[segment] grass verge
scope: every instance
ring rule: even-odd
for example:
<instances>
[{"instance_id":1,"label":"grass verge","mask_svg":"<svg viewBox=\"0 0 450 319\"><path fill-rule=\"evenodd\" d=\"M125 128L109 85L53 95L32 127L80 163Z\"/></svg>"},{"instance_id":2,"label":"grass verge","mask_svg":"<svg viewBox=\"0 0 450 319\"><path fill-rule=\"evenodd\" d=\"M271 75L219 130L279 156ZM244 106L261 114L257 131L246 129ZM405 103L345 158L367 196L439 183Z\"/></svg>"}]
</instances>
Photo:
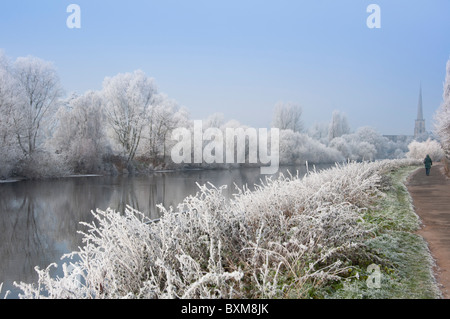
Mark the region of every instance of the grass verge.
<instances>
[{"instance_id":1,"label":"grass verge","mask_svg":"<svg viewBox=\"0 0 450 319\"><path fill-rule=\"evenodd\" d=\"M364 217L365 220L378 226L374 238L368 240L366 244L382 258L379 267L379 285L375 287L369 283L376 283L372 272L368 272L368 265L356 265L354 272L358 273L358 278L338 283L336 286L326 287L323 292L323 298L360 299L436 299L442 297L433 274L434 261L428 248L426 241L420 236L415 233L421 226L420 220L414 211L410 195L405 185L407 178L418 166L407 166L386 174L383 182L385 186L385 196L376 207L369 209Z\"/></svg>"}]
</instances>

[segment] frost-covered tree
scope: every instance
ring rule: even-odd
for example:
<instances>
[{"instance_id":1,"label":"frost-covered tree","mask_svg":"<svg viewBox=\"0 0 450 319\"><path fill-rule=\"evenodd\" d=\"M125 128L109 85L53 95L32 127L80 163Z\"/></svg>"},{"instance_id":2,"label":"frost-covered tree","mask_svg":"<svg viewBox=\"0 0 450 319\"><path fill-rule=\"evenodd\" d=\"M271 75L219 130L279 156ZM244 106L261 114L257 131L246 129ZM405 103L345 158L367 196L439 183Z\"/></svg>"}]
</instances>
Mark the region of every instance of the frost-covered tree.
<instances>
[{"instance_id":1,"label":"frost-covered tree","mask_svg":"<svg viewBox=\"0 0 450 319\"><path fill-rule=\"evenodd\" d=\"M366 160L372 161L376 159L376 155L377 151L375 146L374 145L364 141L363 141L358 144L358 151L357 153L359 158L364 161L368 161Z\"/></svg>"},{"instance_id":2,"label":"frost-covered tree","mask_svg":"<svg viewBox=\"0 0 450 319\"><path fill-rule=\"evenodd\" d=\"M12 115L17 102L16 96L16 89L14 86L14 78L11 72L11 64L6 56L0 51L0 155L0 178L9 176L15 163L20 156L21 152L17 145L15 136L13 119Z\"/></svg>"},{"instance_id":3,"label":"frost-covered tree","mask_svg":"<svg viewBox=\"0 0 450 319\"><path fill-rule=\"evenodd\" d=\"M16 82L17 87L16 89L18 101L12 114L12 119L14 124L15 134L18 144L26 157L31 156L44 141L43 130L50 122L56 111L58 104L58 100L62 93L59 78L54 67L50 62L44 61L38 58L29 56L30 57L19 57L15 62L13 72Z\"/></svg>"},{"instance_id":4,"label":"frost-covered tree","mask_svg":"<svg viewBox=\"0 0 450 319\"><path fill-rule=\"evenodd\" d=\"M341 153L345 159L349 160L355 160L354 156L353 155L353 148L351 144L343 137L341 136L342 137L337 137L330 141L329 145L330 147L335 149Z\"/></svg>"},{"instance_id":5,"label":"frost-covered tree","mask_svg":"<svg viewBox=\"0 0 450 319\"><path fill-rule=\"evenodd\" d=\"M409 151L406 155L407 158L414 159L423 160L428 154L432 159L434 161L440 161L444 157L444 153L440 144L440 143L435 140L431 140L430 138L424 142L420 142L415 140L411 142L408 146Z\"/></svg>"},{"instance_id":6,"label":"frost-covered tree","mask_svg":"<svg viewBox=\"0 0 450 319\"><path fill-rule=\"evenodd\" d=\"M166 94L155 94L153 105L150 106L147 111L147 123L143 137L145 138L143 154L147 154L156 163L159 157L164 157L167 150L167 143L170 138L170 132L177 127L184 126L188 115L185 109L179 107L179 106L175 100L169 98Z\"/></svg>"},{"instance_id":7,"label":"frost-covered tree","mask_svg":"<svg viewBox=\"0 0 450 319\"><path fill-rule=\"evenodd\" d=\"M344 160L344 158L338 150L329 147L312 138L308 135L303 133L295 132L291 130L280 130L280 164L284 165L297 164L304 164L307 162L315 164L332 163L340 162Z\"/></svg>"},{"instance_id":8,"label":"frost-covered tree","mask_svg":"<svg viewBox=\"0 0 450 319\"><path fill-rule=\"evenodd\" d=\"M390 146L389 140L374 129L374 128L367 126L358 128L355 132L360 142L366 142L374 146L375 150L373 154L373 158L379 159L386 158L388 150Z\"/></svg>"},{"instance_id":9,"label":"frost-covered tree","mask_svg":"<svg viewBox=\"0 0 450 319\"><path fill-rule=\"evenodd\" d=\"M324 144L328 143L329 123L315 123L309 128L308 133L308 135L314 139Z\"/></svg>"},{"instance_id":10,"label":"frost-covered tree","mask_svg":"<svg viewBox=\"0 0 450 319\"><path fill-rule=\"evenodd\" d=\"M342 113L338 111L334 111L332 115L332 118L329 127L328 136L328 140L330 141L334 138L339 137L345 134L349 134L350 132L350 127L348 123L347 117Z\"/></svg>"},{"instance_id":11,"label":"frost-covered tree","mask_svg":"<svg viewBox=\"0 0 450 319\"><path fill-rule=\"evenodd\" d=\"M146 76L144 72L139 70L132 73L127 73L119 74L111 78L107 76L103 83L104 110L110 128L111 128L113 140L117 143L122 154L125 156L128 164L135 156L141 140L143 130L147 123L147 114L152 105L157 90L153 79Z\"/></svg>"},{"instance_id":12,"label":"frost-covered tree","mask_svg":"<svg viewBox=\"0 0 450 319\"><path fill-rule=\"evenodd\" d=\"M52 176L63 172L57 157L46 152L45 144L51 130L54 116L62 91L56 71L52 64L34 57L21 57L12 62L2 53L0 55L0 177L8 177L15 174L30 177Z\"/></svg>"},{"instance_id":13,"label":"frost-covered tree","mask_svg":"<svg viewBox=\"0 0 450 319\"><path fill-rule=\"evenodd\" d=\"M204 121L203 122L203 127L204 129L209 128L219 128L224 125L225 118L223 113L214 113L207 117L208 118Z\"/></svg>"},{"instance_id":14,"label":"frost-covered tree","mask_svg":"<svg viewBox=\"0 0 450 319\"><path fill-rule=\"evenodd\" d=\"M102 157L106 150L108 145L104 131L104 115L102 111L102 100L101 95L97 92L89 91L80 96L71 96L59 110L57 114L58 120L58 125L51 142L56 152L60 153L71 170L78 173L86 173L98 171L101 165Z\"/></svg>"},{"instance_id":15,"label":"frost-covered tree","mask_svg":"<svg viewBox=\"0 0 450 319\"><path fill-rule=\"evenodd\" d=\"M435 115L435 130L440 139L442 146L447 158L450 158L450 59L446 66L446 77L443 90L443 101L440 107L437 111Z\"/></svg>"},{"instance_id":16,"label":"frost-covered tree","mask_svg":"<svg viewBox=\"0 0 450 319\"><path fill-rule=\"evenodd\" d=\"M295 132L299 132L303 131L303 125L301 119L302 114L302 110L301 106L295 103L291 102L283 103L285 102L278 102L275 106L273 118L272 127L277 128L281 130L285 130L289 129Z\"/></svg>"},{"instance_id":17,"label":"frost-covered tree","mask_svg":"<svg viewBox=\"0 0 450 319\"><path fill-rule=\"evenodd\" d=\"M370 127L360 127L353 133L345 134L334 138L330 141L329 146L338 150L339 150L346 159L358 161L363 160L371 160L387 158L388 156L388 151L393 148L389 140Z\"/></svg>"}]
</instances>

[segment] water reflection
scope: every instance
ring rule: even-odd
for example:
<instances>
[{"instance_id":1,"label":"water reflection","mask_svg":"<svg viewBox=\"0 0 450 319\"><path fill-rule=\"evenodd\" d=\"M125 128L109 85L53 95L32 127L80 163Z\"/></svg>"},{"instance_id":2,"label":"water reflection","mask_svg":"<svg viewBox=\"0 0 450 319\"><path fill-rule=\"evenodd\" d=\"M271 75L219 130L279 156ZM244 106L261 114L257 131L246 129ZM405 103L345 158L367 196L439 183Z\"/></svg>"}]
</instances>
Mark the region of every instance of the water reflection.
<instances>
[{"instance_id":1,"label":"water reflection","mask_svg":"<svg viewBox=\"0 0 450 319\"><path fill-rule=\"evenodd\" d=\"M79 221L92 222L91 211L99 208L103 210L110 208L123 212L126 205L130 205L153 219L160 217L156 204L162 204L166 207L172 206L176 207L185 197L199 191L195 183L203 184L210 182L217 186L228 185L225 194L230 198L235 191L234 184L240 187L245 184L251 188L254 184L260 184L261 175L259 168L245 168L247 169L178 172L156 173L149 176L89 177L81 177L40 181L27 181L14 183L0 184L0 282L4 283L1 297L7 289L12 292L9 298L16 298L18 292L13 285L13 281L30 283L37 281L37 275L33 267L37 266L44 268L54 262L59 262L62 255L75 250L82 244L81 236L76 232L81 229ZM285 167L279 171L284 173L298 171L301 177L305 172L305 166L300 167Z\"/></svg>"}]
</instances>

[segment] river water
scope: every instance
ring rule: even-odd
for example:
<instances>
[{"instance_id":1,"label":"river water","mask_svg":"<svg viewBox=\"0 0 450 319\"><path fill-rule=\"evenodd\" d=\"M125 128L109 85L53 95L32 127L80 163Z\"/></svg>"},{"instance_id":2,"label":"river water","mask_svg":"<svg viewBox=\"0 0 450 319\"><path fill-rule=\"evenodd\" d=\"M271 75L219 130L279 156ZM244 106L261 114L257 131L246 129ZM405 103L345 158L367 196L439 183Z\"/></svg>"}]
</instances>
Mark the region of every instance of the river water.
<instances>
[{"instance_id":1,"label":"river water","mask_svg":"<svg viewBox=\"0 0 450 319\"><path fill-rule=\"evenodd\" d=\"M98 208L104 210L110 208L123 212L127 204L154 219L160 216L156 205L162 204L166 207L172 206L176 207L187 195L194 195L198 190L196 183L203 184L210 182L216 186L228 185L224 195L231 198L235 191L235 184L240 187L246 185L250 188L256 184L261 184L261 179L265 179L266 175L260 175L260 168L244 168L231 170L208 170L156 173L146 176L100 176L78 177L33 181L24 181L0 184L0 284L4 282L0 297L4 296L5 291L10 290L9 298L17 298L20 291L13 285L13 281L29 283L38 281L35 266L43 268L54 262L61 263L61 255L77 250L82 244L82 236L76 232L83 229L79 222L92 222L91 211ZM280 172L285 174L289 171L302 177L306 172L306 166L280 168ZM61 275L61 270L56 270L55 275ZM318 169L330 167L326 165L317 167Z\"/></svg>"}]
</instances>

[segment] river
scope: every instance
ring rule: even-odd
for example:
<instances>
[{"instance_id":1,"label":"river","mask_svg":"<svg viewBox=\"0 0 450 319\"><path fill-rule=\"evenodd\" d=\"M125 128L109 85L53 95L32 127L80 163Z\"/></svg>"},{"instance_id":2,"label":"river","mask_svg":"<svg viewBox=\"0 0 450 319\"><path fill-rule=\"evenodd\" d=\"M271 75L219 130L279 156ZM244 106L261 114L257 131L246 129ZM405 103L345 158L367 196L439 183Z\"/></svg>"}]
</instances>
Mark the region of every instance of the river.
<instances>
[{"instance_id":1,"label":"river","mask_svg":"<svg viewBox=\"0 0 450 319\"><path fill-rule=\"evenodd\" d=\"M31 181L24 181L0 184L0 284L4 282L0 297L4 296L5 291L10 290L9 298L18 298L18 289L13 285L13 281L31 283L37 281L36 265L43 269L53 262L60 263L62 255L77 250L82 244L82 236L76 232L82 229L81 221L88 222L92 221L91 211L98 208L103 210L110 208L123 212L126 205L130 205L153 219L160 217L156 204L162 204L166 207L172 206L176 207L185 197L195 194L198 190L196 183L203 184L210 182L216 186L228 185L224 195L231 198L235 191L235 184L240 187L247 185L250 189L256 184L261 184L261 179L265 179L266 175L260 175L260 168L244 168L229 170L205 170L166 172L156 173L146 176L90 176ZM306 172L306 166L283 167L279 170L286 175L287 171L303 176ZM317 169L329 167L331 165L321 165ZM55 271L55 275L61 275L61 269Z\"/></svg>"}]
</instances>

